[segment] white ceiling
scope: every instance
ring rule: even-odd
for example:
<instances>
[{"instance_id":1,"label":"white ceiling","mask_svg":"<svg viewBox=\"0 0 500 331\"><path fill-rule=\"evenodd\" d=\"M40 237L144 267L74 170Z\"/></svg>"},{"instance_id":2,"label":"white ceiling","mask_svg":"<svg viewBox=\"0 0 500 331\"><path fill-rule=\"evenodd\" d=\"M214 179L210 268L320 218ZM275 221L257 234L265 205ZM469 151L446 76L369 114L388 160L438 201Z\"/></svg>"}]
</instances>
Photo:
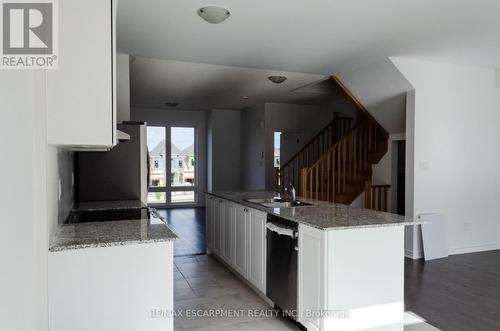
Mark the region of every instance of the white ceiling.
<instances>
[{"instance_id":1,"label":"white ceiling","mask_svg":"<svg viewBox=\"0 0 500 331\"><path fill-rule=\"evenodd\" d=\"M212 1L188 0L120 0L118 10L118 46L121 51L139 56L164 59L245 67L313 73L327 75L352 66L358 66L390 56L419 56L484 66L500 67L500 0L338 0L254 0L250 1L224 0ZM226 7L231 13L231 17L221 24L210 24L202 20L196 12L199 7L215 4Z\"/></svg>"},{"instance_id":2,"label":"white ceiling","mask_svg":"<svg viewBox=\"0 0 500 331\"><path fill-rule=\"evenodd\" d=\"M276 71L174 61L136 57L130 65L131 105L137 107L160 108L171 108L165 105L166 101L179 103L178 108L188 110L223 108L228 109L239 109L266 102L316 104L324 102L329 98L335 97L332 90L329 96L327 89L317 90L293 91L303 86L326 79L323 75ZM287 80L280 84L275 84L269 81L266 77L277 74L288 76ZM248 100L240 97L244 95L248 96Z\"/></svg>"},{"instance_id":3,"label":"white ceiling","mask_svg":"<svg viewBox=\"0 0 500 331\"><path fill-rule=\"evenodd\" d=\"M156 107L169 101L180 102L179 108L239 108L262 101L277 102L315 102L313 94L303 93L304 99L288 91L319 80L330 75L356 69L392 56L409 56L491 67L500 67L500 0L316 0L254 0L250 1L220 0L216 2L193 0L120 0L118 7L118 22L117 41L119 50L138 57L131 67L132 105ZM221 24L213 25L202 20L196 13L197 9L207 5L225 6L231 13L231 17ZM289 76L289 80L282 85L271 85L265 78L271 73ZM251 98L245 102L238 98L243 93ZM175 61L194 62L189 64Z\"/></svg>"}]
</instances>

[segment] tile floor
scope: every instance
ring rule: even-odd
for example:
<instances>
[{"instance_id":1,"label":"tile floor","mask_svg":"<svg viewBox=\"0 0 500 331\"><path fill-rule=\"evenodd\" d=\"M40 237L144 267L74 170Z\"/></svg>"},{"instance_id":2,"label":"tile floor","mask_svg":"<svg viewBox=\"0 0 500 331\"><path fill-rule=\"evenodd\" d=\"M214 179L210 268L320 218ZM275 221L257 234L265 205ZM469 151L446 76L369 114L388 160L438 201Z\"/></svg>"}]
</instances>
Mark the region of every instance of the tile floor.
<instances>
[{"instance_id":1,"label":"tile floor","mask_svg":"<svg viewBox=\"0 0 500 331\"><path fill-rule=\"evenodd\" d=\"M176 330L236 330L240 331L251 330L299 330L293 323L286 319L275 317L258 317L242 314L238 317L186 317L187 310L209 310L220 311L220 309L234 309L237 313L239 309L260 311L271 308L266 302L249 288L225 267L215 259L207 255L176 257L174 271L174 309L183 311L183 316L175 317L174 324ZM438 330L414 315L407 314L408 325L405 326L405 331L434 331Z\"/></svg>"}]
</instances>

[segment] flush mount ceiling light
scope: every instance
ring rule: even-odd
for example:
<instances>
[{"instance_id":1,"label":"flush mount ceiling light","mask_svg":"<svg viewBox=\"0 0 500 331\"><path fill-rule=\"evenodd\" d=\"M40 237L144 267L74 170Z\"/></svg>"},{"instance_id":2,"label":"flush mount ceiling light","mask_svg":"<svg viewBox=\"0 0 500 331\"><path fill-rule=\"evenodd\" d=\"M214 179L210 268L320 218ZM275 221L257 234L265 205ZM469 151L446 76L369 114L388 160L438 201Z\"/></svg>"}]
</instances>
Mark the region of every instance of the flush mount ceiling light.
<instances>
[{"instance_id":1,"label":"flush mount ceiling light","mask_svg":"<svg viewBox=\"0 0 500 331\"><path fill-rule=\"evenodd\" d=\"M198 15L204 19L206 21L213 24L217 24L222 22L227 19L230 15L230 12L226 9L221 7L213 6L208 6L198 9Z\"/></svg>"},{"instance_id":2,"label":"flush mount ceiling light","mask_svg":"<svg viewBox=\"0 0 500 331\"><path fill-rule=\"evenodd\" d=\"M166 102L165 105L169 107L173 107L171 108L178 106L178 103L176 102Z\"/></svg>"},{"instance_id":3,"label":"flush mount ceiling light","mask_svg":"<svg viewBox=\"0 0 500 331\"><path fill-rule=\"evenodd\" d=\"M280 84L284 82L287 78L288 77L282 76L269 76L268 79L272 82L276 84Z\"/></svg>"},{"instance_id":4,"label":"flush mount ceiling light","mask_svg":"<svg viewBox=\"0 0 500 331\"><path fill-rule=\"evenodd\" d=\"M241 95L240 98L243 99L247 99L250 98L246 95Z\"/></svg>"}]
</instances>

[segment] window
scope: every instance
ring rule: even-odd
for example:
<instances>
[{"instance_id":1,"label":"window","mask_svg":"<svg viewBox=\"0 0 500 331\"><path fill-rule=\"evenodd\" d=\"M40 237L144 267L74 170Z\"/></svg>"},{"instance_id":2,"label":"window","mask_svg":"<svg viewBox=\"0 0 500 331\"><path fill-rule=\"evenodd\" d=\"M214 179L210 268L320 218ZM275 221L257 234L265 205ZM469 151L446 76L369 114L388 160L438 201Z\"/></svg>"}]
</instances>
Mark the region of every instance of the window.
<instances>
[{"instance_id":1,"label":"window","mask_svg":"<svg viewBox=\"0 0 500 331\"><path fill-rule=\"evenodd\" d=\"M148 146L150 162L150 175L148 201L149 204L159 205L176 204L187 204L196 202L196 150L195 127L170 127L148 126L147 131ZM170 159L170 163L165 161Z\"/></svg>"},{"instance_id":2,"label":"window","mask_svg":"<svg viewBox=\"0 0 500 331\"><path fill-rule=\"evenodd\" d=\"M274 166L275 168L279 168L280 166L280 146L281 132L274 132Z\"/></svg>"}]
</instances>

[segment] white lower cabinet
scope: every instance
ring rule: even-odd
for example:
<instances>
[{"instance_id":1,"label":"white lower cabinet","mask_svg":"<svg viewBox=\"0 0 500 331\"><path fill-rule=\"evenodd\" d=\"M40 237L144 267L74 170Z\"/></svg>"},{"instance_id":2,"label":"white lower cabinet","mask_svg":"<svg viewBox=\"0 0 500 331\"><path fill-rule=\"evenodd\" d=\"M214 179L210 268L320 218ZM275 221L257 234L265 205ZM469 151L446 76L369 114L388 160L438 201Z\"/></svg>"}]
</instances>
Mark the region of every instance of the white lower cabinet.
<instances>
[{"instance_id":1,"label":"white lower cabinet","mask_svg":"<svg viewBox=\"0 0 500 331\"><path fill-rule=\"evenodd\" d=\"M248 280L261 291L265 294L266 290L265 286L266 280L266 214L257 210L250 209L250 220L248 224Z\"/></svg>"},{"instance_id":2,"label":"white lower cabinet","mask_svg":"<svg viewBox=\"0 0 500 331\"><path fill-rule=\"evenodd\" d=\"M222 240L224 220L224 203L223 205L224 200L220 199L214 198L213 213L213 249L220 257L222 254Z\"/></svg>"},{"instance_id":3,"label":"white lower cabinet","mask_svg":"<svg viewBox=\"0 0 500 331\"><path fill-rule=\"evenodd\" d=\"M235 235L234 230L234 226L236 219L235 207L234 203L228 201L224 201L223 214L224 212L223 225L222 248L222 257L228 264L232 264L234 254L233 245L235 241L234 239Z\"/></svg>"},{"instance_id":4,"label":"white lower cabinet","mask_svg":"<svg viewBox=\"0 0 500 331\"><path fill-rule=\"evenodd\" d=\"M219 257L260 291L265 294L266 288L266 213L250 208L207 194L206 202L207 228L207 245L213 253Z\"/></svg>"},{"instance_id":5,"label":"white lower cabinet","mask_svg":"<svg viewBox=\"0 0 500 331\"><path fill-rule=\"evenodd\" d=\"M249 220L249 209L241 205L237 205L235 213L236 213L235 230L235 239L234 262L233 267L242 275L246 277L247 275L247 259L248 237L248 228L247 224Z\"/></svg>"},{"instance_id":6,"label":"white lower cabinet","mask_svg":"<svg viewBox=\"0 0 500 331\"><path fill-rule=\"evenodd\" d=\"M207 246L211 251L213 248L213 207L215 199L214 197L210 195L206 195L206 223L205 225L206 241Z\"/></svg>"}]
</instances>

